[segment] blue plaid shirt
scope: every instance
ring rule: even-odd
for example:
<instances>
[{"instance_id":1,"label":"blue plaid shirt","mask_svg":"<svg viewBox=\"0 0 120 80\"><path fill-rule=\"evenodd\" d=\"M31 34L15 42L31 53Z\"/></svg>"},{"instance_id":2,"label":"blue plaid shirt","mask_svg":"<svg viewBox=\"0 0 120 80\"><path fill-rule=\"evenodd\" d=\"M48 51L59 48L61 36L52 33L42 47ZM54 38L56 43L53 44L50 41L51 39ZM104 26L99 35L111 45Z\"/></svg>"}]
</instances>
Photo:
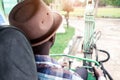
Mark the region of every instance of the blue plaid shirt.
<instances>
[{"instance_id":1,"label":"blue plaid shirt","mask_svg":"<svg viewBox=\"0 0 120 80\"><path fill-rule=\"evenodd\" d=\"M71 71L63 69L56 61L49 56L43 55L36 55L35 58L37 67L38 75L39 80L83 80L78 74L74 73Z\"/></svg>"}]
</instances>

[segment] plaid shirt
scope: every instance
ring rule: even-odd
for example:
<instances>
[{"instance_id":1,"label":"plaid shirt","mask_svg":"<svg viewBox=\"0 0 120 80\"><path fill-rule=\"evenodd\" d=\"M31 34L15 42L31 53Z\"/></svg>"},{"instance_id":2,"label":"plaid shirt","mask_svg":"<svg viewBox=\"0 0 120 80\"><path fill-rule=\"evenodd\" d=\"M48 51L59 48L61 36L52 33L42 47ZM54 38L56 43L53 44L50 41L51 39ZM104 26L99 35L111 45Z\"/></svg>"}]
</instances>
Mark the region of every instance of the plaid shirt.
<instances>
[{"instance_id":1,"label":"plaid shirt","mask_svg":"<svg viewBox=\"0 0 120 80\"><path fill-rule=\"evenodd\" d=\"M39 80L83 80L78 74L74 73L71 71L63 69L56 61L49 56L41 55L36 55L35 58L37 67L38 75Z\"/></svg>"}]
</instances>

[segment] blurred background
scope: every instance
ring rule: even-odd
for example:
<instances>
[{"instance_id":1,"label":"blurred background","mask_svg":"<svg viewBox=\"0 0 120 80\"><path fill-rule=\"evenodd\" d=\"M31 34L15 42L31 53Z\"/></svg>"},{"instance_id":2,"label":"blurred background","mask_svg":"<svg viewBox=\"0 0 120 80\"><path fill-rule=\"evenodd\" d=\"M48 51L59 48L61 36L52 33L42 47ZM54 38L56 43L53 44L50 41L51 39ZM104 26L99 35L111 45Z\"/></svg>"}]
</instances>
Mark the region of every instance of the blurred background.
<instances>
[{"instance_id":1,"label":"blurred background","mask_svg":"<svg viewBox=\"0 0 120 80\"><path fill-rule=\"evenodd\" d=\"M111 57L109 61L105 63L105 67L111 75L112 76L114 80L118 80L119 79L120 71L120 33L120 0L95 0L95 4L94 5L95 9L94 10L95 24L96 30L101 31L102 33L100 40L97 43L99 49L104 49L108 51L110 53ZM86 6L86 0L42 0L54 11L56 11L60 13L63 17L63 21L59 30L58 30L56 39L55 44L51 49L50 53L52 54L54 53L58 54L67 52L66 48L68 48L69 43L71 40L76 34L80 36L83 36L84 28L84 18ZM8 16L12 8L18 3L25 0L0 0L0 25L9 24L8 20ZM81 46L77 47L81 49ZM80 51L77 52L80 53Z\"/></svg>"}]
</instances>

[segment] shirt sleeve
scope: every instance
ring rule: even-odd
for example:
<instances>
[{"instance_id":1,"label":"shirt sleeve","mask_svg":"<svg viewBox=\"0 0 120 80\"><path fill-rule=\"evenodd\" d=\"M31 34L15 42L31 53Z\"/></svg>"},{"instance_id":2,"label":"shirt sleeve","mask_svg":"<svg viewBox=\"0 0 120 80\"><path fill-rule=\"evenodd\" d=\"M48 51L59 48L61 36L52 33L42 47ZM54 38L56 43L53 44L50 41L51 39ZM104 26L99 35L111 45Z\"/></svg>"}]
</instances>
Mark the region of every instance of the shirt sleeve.
<instances>
[{"instance_id":1,"label":"shirt sleeve","mask_svg":"<svg viewBox=\"0 0 120 80\"><path fill-rule=\"evenodd\" d=\"M73 74L72 80L84 80L79 76L77 76Z\"/></svg>"},{"instance_id":2,"label":"shirt sleeve","mask_svg":"<svg viewBox=\"0 0 120 80\"><path fill-rule=\"evenodd\" d=\"M101 76L97 79L100 80L106 80L104 76Z\"/></svg>"},{"instance_id":3,"label":"shirt sleeve","mask_svg":"<svg viewBox=\"0 0 120 80\"><path fill-rule=\"evenodd\" d=\"M40 80L83 80L80 76L76 74L72 71L65 69L64 69L61 67L60 66L56 61L57 60L54 60L51 58L47 56L41 55L35 55L36 62L38 74L38 76Z\"/></svg>"}]
</instances>

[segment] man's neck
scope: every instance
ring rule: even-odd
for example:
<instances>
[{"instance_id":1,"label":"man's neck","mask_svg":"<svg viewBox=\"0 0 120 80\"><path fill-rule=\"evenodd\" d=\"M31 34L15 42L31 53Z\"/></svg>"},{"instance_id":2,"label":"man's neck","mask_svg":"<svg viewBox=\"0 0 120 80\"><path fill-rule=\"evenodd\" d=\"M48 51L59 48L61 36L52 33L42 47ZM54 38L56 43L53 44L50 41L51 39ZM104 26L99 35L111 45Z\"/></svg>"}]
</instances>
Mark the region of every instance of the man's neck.
<instances>
[{"instance_id":1,"label":"man's neck","mask_svg":"<svg viewBox=\"0 0 120 80\"><path fill-rule=\"evenodd\" d=\"M47 42L43 44L35 47L33 47L33 51L35 55L49 55L50 45L50 44L51 43Z\"/></svg>"}]
</instances>

